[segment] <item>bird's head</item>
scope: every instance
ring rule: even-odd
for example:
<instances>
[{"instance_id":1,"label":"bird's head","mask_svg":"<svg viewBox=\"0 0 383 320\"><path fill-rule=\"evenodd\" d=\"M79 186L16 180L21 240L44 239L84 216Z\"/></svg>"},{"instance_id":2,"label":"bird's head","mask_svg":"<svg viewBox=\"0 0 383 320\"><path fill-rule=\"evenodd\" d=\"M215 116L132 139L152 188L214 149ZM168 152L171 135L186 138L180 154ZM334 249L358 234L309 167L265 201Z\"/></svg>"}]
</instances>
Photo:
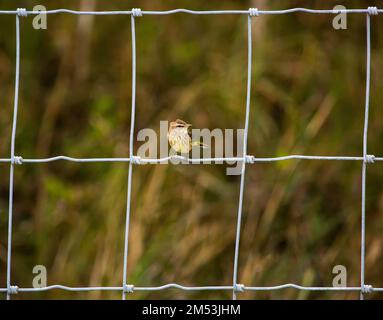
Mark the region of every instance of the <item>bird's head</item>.
<instances>
[{"instance_id":1,"label":"bird's head","mask_svg":"<svg viewBox=\"0 0 383 320\"><path fill-rule=\"evenodd\" d=\"M192 126L193 125L189 124L182 120L178 119L177 120L170 122L169 129L170 130L177 128L188 128Z\"/></svg>"}]
</instances>

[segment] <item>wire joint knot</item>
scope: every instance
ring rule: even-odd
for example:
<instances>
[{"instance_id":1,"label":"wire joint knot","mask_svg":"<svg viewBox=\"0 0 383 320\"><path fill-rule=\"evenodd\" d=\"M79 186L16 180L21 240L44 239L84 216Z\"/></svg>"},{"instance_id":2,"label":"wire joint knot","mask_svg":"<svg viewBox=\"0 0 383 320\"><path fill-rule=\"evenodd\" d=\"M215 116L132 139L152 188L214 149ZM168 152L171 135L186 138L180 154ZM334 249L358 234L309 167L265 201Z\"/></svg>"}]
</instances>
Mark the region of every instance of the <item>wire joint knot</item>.
<instances>
[{"instance_id":1,"label":"wire joint knot","mask_svg":"<svg viewBox=\"0 0 383 320\"><path fill-rule=\"evenodd\" d=\"M249 13L250 17L259 16L259 13L258 8L249 8Z\"/></svg>"},{"instance_id":2,"label":"wire joint knot","mask_svg":"<svg viewBox=\"0 0 383 320\"><path fill-rule=\"evenodd\" d=\"M19 287L17 286L9 286L8 290L8 294L17 294L19 291Z\"/></svg>"},{"instance_id":3,"label":"wire joint knot","mask_svg":"<svg viewBox=\"0 0 383 320\"><path fill-rule=\"evenodd\" d=\"M371 15L378 15L378 11L377 7L373 6L369 6L367 9L368 14Z\"/></svg>"},{"instance_id":4,"label":"wire joint knot","mask_svg":"<svg viewBox=\"0 0 383 320\"><path fill-rule=\"evenodd\" d=\"M233 287L234 291L237 292L244 292L245 290L245 286L242 284L235 284Z\"/></svg>"},{"instance_id":5,"label":"wire joint knot","mask_svg":"<svg viewBox=\"0 0 383 320\"><path fill-rule=\"evenodd\" d=\"M365 163L367 164L371 164L375 162L375 156L373 155L365 155L364 160Z\"/></svg>"},{"instance_id":6,"label":"wire joint knot","mask_svg":"<svg viewBox=\"0 0 383 320\"><path fill-rule=\"evenodd\" d=\"M143 14L140 8L133 8L131 11L132 16L135 17L142 17Z\"/></svg>"},{"instance_id":7,"label":"wire joint knot","mask_svg":"<svg viewBox=\"0 0 383 320\"><path fill-rule=\"evenodd\" d=\"M23 163L23 158L20 156L14 156L11 160L11 161L13 164L22 165Z\"/></svg>"},{"instance_id":8,"label":"wire joint knot","mask_svg":"<svg viewBox=\"0 0 383 320\"><path fill-rule=\"evenodd\" d=\"M129 284L125 284L123 289L125 293L133 293L134 291L134 285Z\"/></svg>"},{"instance_id":9,"label":"wire joint knot","mask_svg":"<svg viewBox=\"0 0 383 320\"><path fill-rule=\"evenodd\" d=\"M131 156L130 160L132 164L137 164L137 165L141 164L141 157L139 156Z\"/></svg>"},{"instance_id":10,"label":"wire joint knot","mask_svg":"<svg viewBox=\"0 0 383 320\"><path fill-rule=\"evenodd\" d=\"M372 293L374 289L372 285L363 285L361 288L361 292L364 293Z\"/></svg>"},{"instance_id":11,"label":"wire joint knot","mask_svg":"<svg viewBox=\"0 0 383 320\"><path fill-rule=\"evenodd\" d=\"M21 17L27 17L27 10L24 8L17 8L17 9L16 11L18 16Z\"/></svg>"},{"instance_id":12,"label":"wire joint knot","mask_svg":"<svg viewBox=\"0 0 383 320\"><path fill-rule=\"evenodd\" d=\"M250 155L245 155L244 159L245 161L245 163L250 164L254 164L255 160L254 156Z\"/></svg>"}]
</instances>

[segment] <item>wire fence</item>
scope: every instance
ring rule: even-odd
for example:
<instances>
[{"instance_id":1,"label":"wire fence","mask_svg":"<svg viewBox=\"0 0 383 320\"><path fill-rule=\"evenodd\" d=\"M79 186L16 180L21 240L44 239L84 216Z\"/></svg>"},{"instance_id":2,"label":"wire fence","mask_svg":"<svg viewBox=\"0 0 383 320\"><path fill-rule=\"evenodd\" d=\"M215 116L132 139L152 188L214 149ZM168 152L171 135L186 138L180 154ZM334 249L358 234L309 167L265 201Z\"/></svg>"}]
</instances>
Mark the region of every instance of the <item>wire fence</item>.
<instances>
[{"instance_id":1,"label":"wire fence","mask_svg":"<svg viewBox=\"0 0 383 320\"><path fill-rule=\"evenodd\" d=\"M237 299L237 293L247 291L258 291L279 290L289 288L307 291L350 291L359 292L362 300L366 293L377 292L383 292L383 287L374 287L365 283L365 229L366 215L365 211L366 189L366 177L367 165L379 161L383 161L383 157L376 157L367 153L368 122L369 114L371 43L370 35L371 23L371 15L383 14L383 10L376 7L369 7L364 9L319 10L299 8L266 11L253 8L246 10L232 10L198 11L183 9L177 9L166 11L146 11L136 8L129 11L79 11L64 9L59 9L43 11L29 11L23 8L8 11L0 10L0 14L8 14L15 15L16 45L15 84L10 158L1 158L0 162L10 163L7 259L6 288L0 288L0 292L6 293L7 299L20 292L39 292L57 289L76 292L91 291L116 291L122 293L122 299L126 299L127 295L139 291L155 291L173 288L186 291L222 290L227 291L232 291L233 299ZM365 107L363 138L363 151L362 156L329 156L291 155L282 157L260 158L247 154L247 146L251 98L252 50L252 36L251 27L253 18L263 15L273 15L286 14L300 12L311 14L366 14L366 74ZM132 53L132 85L131 118L129 148L129 158L75 158L64 155L46 158L25 159L15 154L15 145L17 125L19 87L20 77L20 19L29 15L46 14L59 14L61 13L80 15L130 15L131 19ZM181 13L196 15L224 15L231 14L247 16L247 78L243 152L242 157L219 158L206 158L192 159L177 155L155 159L142 158L133 154L136 103L136 34L135 30L136 18L146 15L167 15ZM242 212L245 183L245 174L246 164L253 164L261 162L269 162L291 160L301 160L354 161L362 161L361 222L360 282L359 287L312 287L293 284L284 284L276 286L249 286L238 283L238 268L239 248L241 232ZM15 165L52 162L55 161L67 161L83 163L94 162L129 162L126 201L126 215L123 263L122 285L114 287L72 287L61 285L53 285L36 288L23 288L13 284L11 276L12 240L13 194ZM133 166L143 164L153 164L166 162L172 159L182 160L186 163L196 163L241 162L240 192L238 206L233 271L233 281L231 285L223 286L185 286L174 283L153 287L145 287L137 286L128 283L127 270L127 262L129 250L129 236L131 209L131 197Z\"/></svg>"}]
</instances>

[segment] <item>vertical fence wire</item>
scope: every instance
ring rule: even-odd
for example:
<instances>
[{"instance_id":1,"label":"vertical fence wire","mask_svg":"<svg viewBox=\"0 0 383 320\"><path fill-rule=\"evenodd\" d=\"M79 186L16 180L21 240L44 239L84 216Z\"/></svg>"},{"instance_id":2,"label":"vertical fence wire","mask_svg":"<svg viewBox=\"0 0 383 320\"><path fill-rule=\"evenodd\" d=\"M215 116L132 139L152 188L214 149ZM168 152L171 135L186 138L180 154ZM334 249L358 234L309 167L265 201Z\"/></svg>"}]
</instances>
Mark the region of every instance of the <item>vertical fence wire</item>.
<instances>
[{"instance_id":1,"label":"vertical fence wire","mask_svg":"<svg viewBox=\"0 0 383 320\"><path fill-rule=\"evenodd\" d=\"M135 17L131 14L131 21L132 61L132 89L131 112L131 123L130 132L129 151L130 159L134 158L133 157L134 138L135 118L136 89L136 47L135 24ZM125 232L124 251L123 274L123 288L122 299L125 300L126 298L127 274L127 261L128 257L129 237L131 206L132 179L133 166L132 161L129 162L129 167L127 187L127 194L126 219Z\"/></svg>"},{"instance_id":2,"label":"vertical fence wire","mask_svg":"<svg viewBox=\"0 0 383 320\"><path fill-rule=\"evenodd\" d=\"M233 275L233 300L236 300L237 285L238 279L238 270L239 248L240 241L241 225L244 193L245 175L246 161L241 162L241 173L239 201L237 217L236 237L234 258ZM248 15L247 20L247 32L248 36L247 39L248 51L247 74L247 84L246 103L245 126L244 130L243 157L245 157L247 153L247 146L248 132L249 122L251 90L251 83L252 61L252 31L251 33L252 22L251 24L252 19L250 15Z\"/></svg>"},{"instance_id":3,"label":"vertical fence wire","mask_svg":"<svg viewBox=\"0 0 383 320\"><path fill-rule=\"evenodd\" d=\"M368 129L369 107L370 83L370 76L371 54L371 42L370 38L371 28L370 15L368 12L366 15L366 77L365 100L364 130L363 133L363 156L364 160L362 164L362 179L361 214L361 256L360 279L361 286L360 299L363 300L364 298L365 276L365 237L366 205L366 179L367 159Z\"/></svg>"},{"instance_id":4,"label":"vertical fence wire","mask_svg":"<svg viewBox=\"0 0 383 320\"><path fill-rule=\"evenodd\" d=\"M11 141L11 160L10 165L9 188L8 225L8 233L7 256L7 299L9 300L11 296L10 294L11 286L11 262L12 240L12 227L13 205L13 199L14 177L14 170L15 146L17 123L18 104L19 88L19 83L20 61L20 26L19 17L20 16L16 15L16 26L15 30L16 36L16 46L15 79L14 103L13 114L12 130Z\"/></svg>"}]
</instances>

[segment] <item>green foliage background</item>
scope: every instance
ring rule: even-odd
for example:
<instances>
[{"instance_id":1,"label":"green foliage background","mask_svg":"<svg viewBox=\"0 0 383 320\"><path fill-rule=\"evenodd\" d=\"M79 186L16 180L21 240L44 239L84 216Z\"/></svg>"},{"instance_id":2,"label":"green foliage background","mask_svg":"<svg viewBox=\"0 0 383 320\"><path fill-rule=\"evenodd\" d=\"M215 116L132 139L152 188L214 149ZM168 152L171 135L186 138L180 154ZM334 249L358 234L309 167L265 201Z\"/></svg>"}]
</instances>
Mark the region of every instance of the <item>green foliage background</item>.
<instances>
[{"instance_id":1,"label":"green foliage background","mask_svg":"<svg viewBox=\"0 0 383 320\"><path fill-rule=\"evenodd\" d=\"M279 16L264 16L253 19L253 82L248 154L271 157L297 153L312 155L361 155L365 88L365 16L348 15L348 30L333 30L330 15L291 14ZM90 17L61 14L48 16L48 30L33 30L31 17L21 19L21 84L16 153L26 158L42 158L61 154L77 157L128 157L131 90L131 51L130 20L128 16ZM332 286L333 266L340 264L347 266L349 286L359 286L360 258L361 162L352 162L294 161L252 165L247 168L238 282L255 286L295 283L307 286ZM12 285L31 287L33 265L42 264L48 268L48 284L64 284L70 286L120 286L122 281L123 249L128 164L82 164L56 162L47 164L16 166L13 235ZM225 166L187 166L148 165L134 168L132 213L128 270L129 282L137 286L156 286L172 282L188 285L231 285L239 185L239 177L225 176ZM137 20L137 109L136 132L142 128L159 129L159 121L180 118L192 123L197 128L243 128L244 122L246 75L246 18L242 16L194 16L178 14L164 17L146 16ZM1 10L45 4L48 9L59 8L102 10L139 8L161 10L183 7L194 9L244 9L251 7L278 9L294 7L331 8L337 3L352 8L378 5L377 1L139 1L9 1L1 0ZM368 166L367 211L366 283L382 287L383 257L383 168L381 162ZM13 100L15 40L14 15L0 17L0 157L9 158ZM369 153L382 156L383 112L382 78L383 68L383 18L372 17L372 76L369 139ZM0 164L0 287L6 287L6 254L9 164ZM358 298L358 293L301 292L289 289L280 291L243 293L239 298L291 299ZM120 299L120 292L75 293L58 291L20 294L14 298ZM135 292L130 298L230 298L231 292L185 292L173 289L154 293ZM375 293L370 298L383 298Z\"/></svg>"}]
</instances>

